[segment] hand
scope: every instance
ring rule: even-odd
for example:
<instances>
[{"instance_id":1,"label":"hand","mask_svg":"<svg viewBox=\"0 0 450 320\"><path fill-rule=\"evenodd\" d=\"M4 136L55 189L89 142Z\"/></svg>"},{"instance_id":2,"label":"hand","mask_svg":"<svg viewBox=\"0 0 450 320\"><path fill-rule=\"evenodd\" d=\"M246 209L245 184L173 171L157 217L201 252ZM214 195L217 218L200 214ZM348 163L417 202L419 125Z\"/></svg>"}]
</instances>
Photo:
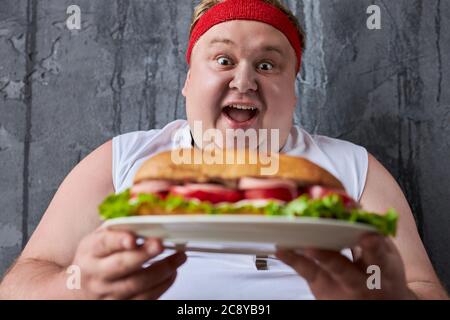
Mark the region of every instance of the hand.
<instances>
[{"instance_id":1,"label":"hand","mask_svg":"<svg viewBox=\"0 0 450 320\"><path fill-rule=\"evenodd\" d=\"M160 239L148 238L142 246L136 245L136 238L132 233L103 229L99 229L83 239L77 249L73 263L81 268L81 289L85 291L87 299L156 299L164 293L173 283L176 277L177 268L186 261L186 255L180 251L162 260L155 262L145 269L142 266L145 262L161 253L163 249Z\"/></svg>"},{"instance_id":2,"label":"hand","mask_svg":"<svg viewBox=\"0 0 450 320\"><path fill-rule=\"evenodd\" d=\"M313 249L305 249L303 254L297 254L291 250L278 250L276 256L291 267L301 276L306 279L314 296L318 299L413 299L417 298L407 286L403 263L400 255L392 240L377 234L370 233L361 237L358 245L361 250L361 255L354 263L336 251ZM367 281L371 274L366 273L369 265L377 265L380 269L381 289L368 289Z\"/></svg>"}]
</instances>

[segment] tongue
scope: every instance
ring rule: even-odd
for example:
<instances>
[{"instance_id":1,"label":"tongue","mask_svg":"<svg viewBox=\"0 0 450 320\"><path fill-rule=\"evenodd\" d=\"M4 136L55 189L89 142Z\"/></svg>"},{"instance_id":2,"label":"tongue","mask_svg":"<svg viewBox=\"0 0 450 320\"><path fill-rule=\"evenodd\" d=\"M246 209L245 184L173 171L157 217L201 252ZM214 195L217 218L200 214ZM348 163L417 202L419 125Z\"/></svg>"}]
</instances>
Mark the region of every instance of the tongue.
<instances>
[{"instance_id":1,"label":"tongue","mask_svg":"<svg viewBox=\"0 0 450 320\"><path fill-rule=\"evenodd\" d=\"M247 121L253 117L254 113L254 111L250 110L246 110L233 108L227 107L225 111L230 118L237 122L243 122Z\"/></svg>"}]
</instances>

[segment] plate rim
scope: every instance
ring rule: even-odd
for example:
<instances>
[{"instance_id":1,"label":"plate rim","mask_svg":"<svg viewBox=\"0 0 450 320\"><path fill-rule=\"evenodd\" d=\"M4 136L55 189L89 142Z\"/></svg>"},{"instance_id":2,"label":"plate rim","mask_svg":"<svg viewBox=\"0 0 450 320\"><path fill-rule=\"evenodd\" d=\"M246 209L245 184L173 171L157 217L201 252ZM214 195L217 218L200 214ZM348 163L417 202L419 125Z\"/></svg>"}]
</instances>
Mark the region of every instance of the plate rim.
<instances>
[{"instance_id":1,"label":"plate rim","mask_svg":"<svg viewBox=\"0 0 450 320\"><path fill-rule=\"evenodd\" d=\"M183 214L181 215L153 215L131 216L108 219L103 221L102 226L105 227L110 227L123 225L150 224L164 224L181 223L185 224L196 223L233 223L256 224L270 224L272 223L293 225L297 224L302 225L306 224L356 228L379 233L379 231L373 226L358 222L351 222L340 220L327 218L272 216L268 216L245 214L236 215L232 214L211 215L205 214Z\"/></svg>"}]
</instances>

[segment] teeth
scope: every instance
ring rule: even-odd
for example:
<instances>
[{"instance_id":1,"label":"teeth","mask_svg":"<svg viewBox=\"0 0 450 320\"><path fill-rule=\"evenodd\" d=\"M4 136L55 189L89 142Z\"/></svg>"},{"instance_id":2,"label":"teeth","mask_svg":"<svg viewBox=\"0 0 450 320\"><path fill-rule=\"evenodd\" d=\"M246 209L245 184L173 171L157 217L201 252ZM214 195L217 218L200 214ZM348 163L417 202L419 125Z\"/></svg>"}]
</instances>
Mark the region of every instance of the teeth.
<instances>
[{"instance_id":1,"label":"teeth","mask_svg":"<svg viewBox=\"0 0 450 320\"><path fill-rule=\"evenodd\" d=\"M237 109L250 110L254 110L257 108L252 106L238 105L229 105L229 107L235 108Z\"/></svg>"}]
</instances>

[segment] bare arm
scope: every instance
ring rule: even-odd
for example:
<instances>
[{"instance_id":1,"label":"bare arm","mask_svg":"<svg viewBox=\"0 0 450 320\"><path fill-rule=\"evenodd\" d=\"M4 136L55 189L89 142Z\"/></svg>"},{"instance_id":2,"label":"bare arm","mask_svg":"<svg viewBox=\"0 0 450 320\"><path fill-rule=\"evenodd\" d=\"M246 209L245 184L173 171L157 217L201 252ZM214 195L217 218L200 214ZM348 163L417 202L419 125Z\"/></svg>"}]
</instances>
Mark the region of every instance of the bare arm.
<instances>
[{"instance_id":1,"label":"bare arm","mask_svg":"<svg viewBox=\"0 0 450 320\"><path fill-rule=\"evenodd\" d=\"M101 224L97 210L98 206L108 194L113 193L112 174L112 146L110 140L93 152L74 168L61 185L33 235L16 264L6 276L0 287L0 297L11 299L125 299L157 299L174 283L178 269L186 260L186 254L179 252L152 263L150 266L143 267L144 263L160 254L163 250L160 239L146 238L143 245L136 245L136 235L123 231L115 231L97 227ZM74 266L75 273L67 273L67 266ZM70 282L75 276L79 276L79 281Z\"/></svg>"},{"instance_id":2,"label":"bare arm","mask_svg":"<svg viewBox=\"0 0 450 320\"><path fill-rule=\"evenodd\" d=\"M79 290L67 290L66 285L67 278L66 269L70 264L80 240L101 225L96 208L106 195L114 191L112 180L112 142L108 141L85 158L73 169L60 186L51 202L42 219L20 257L5 277L0 287L0 298L75 298L82 297L83 292Z\"/></svg>"},{"instance_id":3,"label":"bare arm","mask_svg":"<svg viewBox=\"0 0 450 320\"><path fill-rule=\"evenodd\" d=\"M388 208L392 207L396 209L400 215L397 236L392 239L399 251L405 267L406 278L409 288L415 293L418 298L429 299L444 299L448 298L434 271L422 242L419 236L411 210L399 186L390 174L373 156L369 154L369 166L365 189L360 200L363 207L369 211L376 212L385 212Z\"/></svg>"},{"instance_id":4,"label":"bare arm","mask_svg":"<svg viewBox=\"0 0 450 320\"><path fill-rule=\"evenodd\" d=\"M385 212L391 207L396 209L400 214L397 236L392 239L373 232L365 234L360 238L354 252L354 259L350 260L343 256L339 252L314 248L305 248L301 255L291 250L277 250L277 257L290 266L307 281L312 292L317 299L448 299L447 295L440 283L433 269L417 231L411 210L399 186L388 172L373 156L369 155L369 161L368 172L365 187L360 201L364 209L373 212ZM374 265L378 267L378 287L374 288L368 285L368 279L367 268Z\"/></svg>"}]
</instances>

